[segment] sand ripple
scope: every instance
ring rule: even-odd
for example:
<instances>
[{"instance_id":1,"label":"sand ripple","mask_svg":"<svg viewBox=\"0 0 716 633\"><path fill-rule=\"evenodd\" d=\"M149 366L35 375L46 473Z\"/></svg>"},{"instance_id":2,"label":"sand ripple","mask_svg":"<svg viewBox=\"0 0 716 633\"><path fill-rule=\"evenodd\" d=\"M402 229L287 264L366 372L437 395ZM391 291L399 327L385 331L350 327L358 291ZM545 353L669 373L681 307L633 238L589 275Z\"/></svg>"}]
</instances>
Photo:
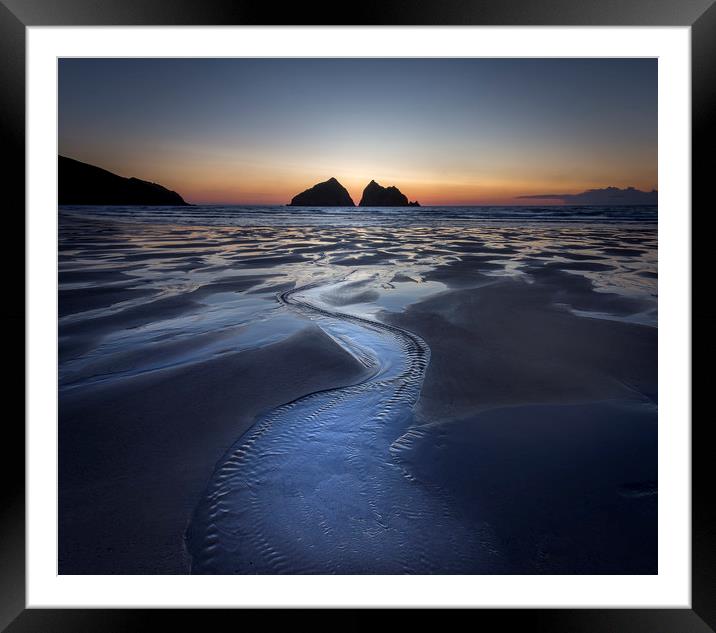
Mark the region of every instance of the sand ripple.
<instances>
[{"instance_id":1,"label":"sand ripple","mask_svg":"<svg viewBox=\"0 0 716 633\"><path fill-rule=\"evenodd\" d=\"M415 432L411 430L412 410L419 396L431 352L423 340L409 331L354 315L336 312L311 302L305 294L318 284L312 284L278 295L281 302L317 324L372 371L368 379L348 387L311 394L267 413L230 449L218 465L189 528L187 542L193 560L192 573L413 573L460 572L463 564L460 554L474 540L485 536L463 527L444 498L415 480L396 457ZM338 293L345 280L326 288Z\"/></svg>"}]
</instances>

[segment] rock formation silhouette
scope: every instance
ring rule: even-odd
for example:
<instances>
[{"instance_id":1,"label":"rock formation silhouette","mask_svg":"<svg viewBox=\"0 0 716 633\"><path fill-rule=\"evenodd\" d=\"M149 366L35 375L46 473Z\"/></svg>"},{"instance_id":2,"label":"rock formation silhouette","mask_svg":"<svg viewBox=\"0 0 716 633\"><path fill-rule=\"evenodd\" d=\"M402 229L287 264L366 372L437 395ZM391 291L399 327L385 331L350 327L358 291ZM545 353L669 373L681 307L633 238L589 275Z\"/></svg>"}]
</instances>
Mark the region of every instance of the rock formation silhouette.
<instances>
[{"instance_id":1,"label":"rock formation silhouette","mask_svg":"<svg viewBox=\"0 0 716 633\"><path fill-rule=\"evenodd\" d=\"M287 206L321 206L344 207L354 207L355 205L347 190L333 177L328 180L317 184L293 197L292 202Z\"/></svg>"},{"instance_id":2,"label":"rock formation silhouette","mask_svg":"<svg viewBox=\"0 0 716 633\"><path fill-rule=\"evenodd\" d=\"M379 184L375 180L371 180L364 190L359 206L364 207L389 207L412 206L420 206L418 202L409 202L408 198L395 186L384 187Z\"/></svg>"},{"instance_id":3,"label":"rock formation silhouette","mask_svg":"<svg viewBox=\"0 0 716 633\"><path fill-rule=\"evenodd\" d=\"M63 156L58 156L58 204L63 205L149 205L190 206L179 194L158 184L134 178L125 178L98 167Z\"/></svg>"}]
</instances>

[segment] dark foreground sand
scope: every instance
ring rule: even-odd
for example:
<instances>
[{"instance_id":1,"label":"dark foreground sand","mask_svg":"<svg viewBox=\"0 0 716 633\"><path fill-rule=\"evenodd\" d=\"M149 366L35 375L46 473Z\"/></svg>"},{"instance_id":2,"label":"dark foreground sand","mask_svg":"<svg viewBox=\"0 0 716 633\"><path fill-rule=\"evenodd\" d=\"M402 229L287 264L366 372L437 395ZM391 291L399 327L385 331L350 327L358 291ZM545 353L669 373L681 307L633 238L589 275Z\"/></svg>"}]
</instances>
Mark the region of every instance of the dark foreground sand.
<instances>
[{"instance_id":1,"label":"dark foreground sand","mask_svg":"<svg viewBox=\"0 0 716 633\"><path fill-rule=\"evenodd\" d=\"M432 357L417 410L420 435L400 456L413 475L425 485L449 491L468 523L490 525L496 542L495 568L501 573L657 573L657 329L608 319L582 318L554 305L557 298L574 303L600 300L581 279L566 275L541 281L538 275L529 282L511 278L485 279L477 272L456 268L452 280L458 287L411 306L403 315L385 315L389 320L420 334L430 345ZM605 296L601 303L618 302L618 297ZM449 269L438 272L450 284Z\"/></svg>"},{"instance_id":2,"label":"dark foreground sand","mask_svg":"<svg viewBox=\"0 0 716 633\"><path fill-rule=\"evenodd\" d=\"M208 477L224 451L250 425L256 415L312 391L353 383L361 378L364 368L315 327L309 326L283 342L190 365L85 388L63 394L60 411L59 438L60 489L59 572L70 574L98 574L187 573L189 562L185 554L184 531Z\"/></svg>"},{"instance_id":3,"label":"dark foreground sand","mask_svg":"<svg viewBox=\"0 0 716 633\"><path fill-rule=\"evenodd\" d=\"M444 499L470 530L489 528L492 557L485 569L475 568L474 573L655 573L657 569L657 331L654 314L655 294L611 291L602 281L656 288L655 235L609 228L528 232L515 228L369 230L296 228L242 230L65 220L61 222L60 276L59 515L59 572L67 574L188 573L189 563L184 542L185 529L217 462L259 414L316 390L352 384L365 377L365 368L315 325L279 308L273 294L312 279L358 271L364 276L343 294L324 297L326 304L342 310L359 310L420 335L430 347L431 359L415 414L415 432L395 457L421 487ZM371 308L399 295L392 310ZM516 264L520 274L503 274Z\"/></svg>"}]
</instances>

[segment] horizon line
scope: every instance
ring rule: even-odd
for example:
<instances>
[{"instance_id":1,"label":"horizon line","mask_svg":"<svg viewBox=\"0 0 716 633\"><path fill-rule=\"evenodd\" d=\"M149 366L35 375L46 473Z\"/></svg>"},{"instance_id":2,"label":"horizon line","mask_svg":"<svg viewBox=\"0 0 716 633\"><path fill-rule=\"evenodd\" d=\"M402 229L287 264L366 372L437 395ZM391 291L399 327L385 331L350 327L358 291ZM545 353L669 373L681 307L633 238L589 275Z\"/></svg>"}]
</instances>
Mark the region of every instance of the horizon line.
<instances>
[{"instance_id":1,"label":"horizon line","mask_svg":"<svg viewBox=\"0 0 716 633\"><path fill-rule=\"evenodd\" d=\"M351 206L312 205L300 206L287 203L277 203L227 202L187 202L191 206L213 207L231 206L244 207L248 206L255 207L288 207L296 209L307 208L329 208L352 209L387 208L407 208L405 209L451 207L455 208L464 207L533 207L537 208L544 207L594 207L617 206L658 206L658 203L605 204L572 204L568 203L542 204L470 203L456 204L452 203L426 204L417 207L389 206L363 206L357 205ZM57 205L61 206L99 206L97 205ZM135 205L98 205L102 206L137 206Z\"/></svg>"},{"instance_id":2,"label":"horizon line","mask_svg":"<svg viewBox=\"0 0 716 633\"><path fill-rule=\"evenodd\" d=\"M659 194L656 186L650 190L637 188L632 185L622 188L612 185L604 185L575 193L545 194L521 194L512 196L511 200L533 200L535 204L526 204L502 202L494 203L473 201L458 203L454 202L448 203L418 204L422 208L437 207L487 207L544 206L555 207L559 206L572 207L592 207L605 206L604 203L596 203L571 204L566 198L575 197L589 193L611 190L649 194ZM154 180L146 180L137 176L124 176L107 168L57 152L58 157L81 163L107 172L122 178L143 180L174 192L181 197L189 204L195 206L249 206L264 207L291 206L290 201L282 202L220 201L209 202L205 201L190 202L185 195L175 189L170 189L164 185ZM658 203L631 202L633 203L606 205L609 206L658 206ZM334 180L345 189L345 187L334 175L324 181L320 181L317 184ZM540 200L555 200L553 204L540 204ZM353 208L360 208L360 204L354 204ZM377 182L373 177L370 182Z\"/></svg>"}]
</instances>

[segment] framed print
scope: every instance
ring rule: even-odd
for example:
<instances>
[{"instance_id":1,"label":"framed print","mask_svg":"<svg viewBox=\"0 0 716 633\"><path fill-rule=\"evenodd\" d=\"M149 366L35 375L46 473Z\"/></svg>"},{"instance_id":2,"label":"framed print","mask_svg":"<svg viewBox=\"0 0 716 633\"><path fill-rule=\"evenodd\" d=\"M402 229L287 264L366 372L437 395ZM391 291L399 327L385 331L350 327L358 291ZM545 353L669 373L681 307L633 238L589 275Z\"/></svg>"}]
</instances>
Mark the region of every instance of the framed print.
<instances>
[{"instance_id":1,"label":"framed print","mask_svg":"<svg viewBox=\"0 0 716 633\"><path fill-rule=\"evenodd\" d=\"M6 326L10 345L24 345L26 380L13 371L6 384L11 395L25 387L25 424L9 419L7 445L26 447L24 486L19 463L6 462L9 497L2 520L2 623L8 631L150 629L178 618L200 626L231 608L281 608L276 621L291 617L286 608L338 608L332 626L370 626L367 608L475 608L479 623L565 631L708 631L714 629L714 519L708 485L710 428L692 412L692 201L703 195L712 106L716 11L709 2L572 6L563 2L476 7L450 2L358 8L354 24L334 24L332 14L284 16L285 25L250 3L61 3L5 1L0 11L8 209L8 244L26 243L25 255L8 259ZM14 269L23 256L26 286Z\"/></svg>"}]
</instances>

